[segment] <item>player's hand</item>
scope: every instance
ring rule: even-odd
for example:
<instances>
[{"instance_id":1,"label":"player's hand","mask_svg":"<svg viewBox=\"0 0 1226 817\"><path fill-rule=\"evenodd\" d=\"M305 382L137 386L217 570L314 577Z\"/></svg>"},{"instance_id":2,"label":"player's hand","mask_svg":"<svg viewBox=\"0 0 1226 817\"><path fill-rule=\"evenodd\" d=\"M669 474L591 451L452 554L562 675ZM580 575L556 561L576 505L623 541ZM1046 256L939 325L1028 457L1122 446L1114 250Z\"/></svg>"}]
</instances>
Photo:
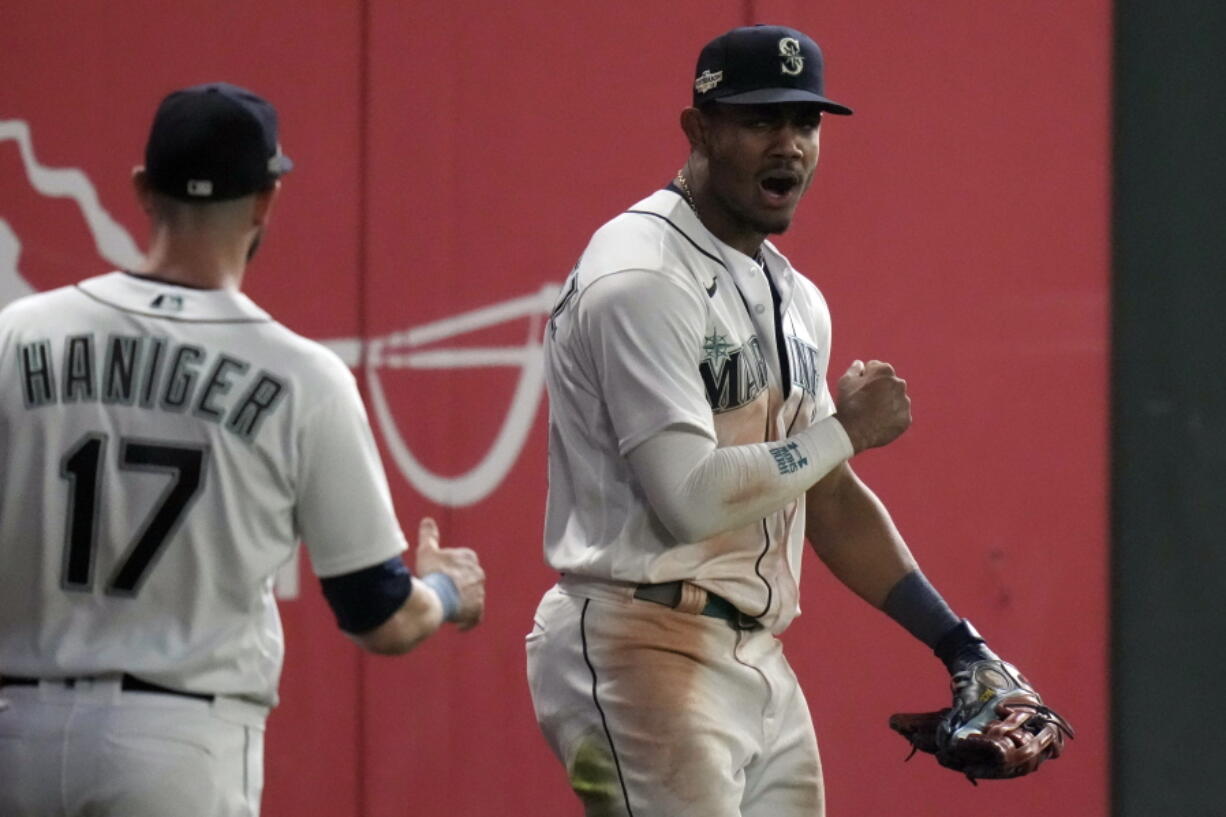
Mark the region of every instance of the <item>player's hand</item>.
<instances>
[{"instance_id":1,"label":"player's hand","mask_svg":"<svg viewBox=\"0 0 1226 817\"><path fill-rule=\"evenodd\" d=\"M420 521L415 571L420 577L432 572L442 572L452 579L460 596L459 612L454 620L460 630L466 630L478 624L483 617L485 600L485 574L474 551L467 548L440 548L438 527L433 519L426 517Z\"/></svg>"},{"instance_id":2,"label":"player's hand","mask_svg":"<svg viewBox=\"0 0 1226 817\"><path fill-rule=\"evenodd\" d=\"M953 705L938 711L922 713L897 713L890 718L890 726L910 742L914 749L934 754L941 765L959 771L971 780L1012 778L1032 773L1046 760L1060 756L1074 732L1067 720L1048 706L1016 667L993 656L967 665L952 676Z\"/></svg>"},{"instance_id":3,"label":"player's hand","mask_svg":"<svg viewBox=\"0 0 1226 817\"><path fill-rule=\"evenodd\" d=\"M890 364L874 360L865 363L856 360L838 381L836 405L836 415L846 431L856 452L888 444L902 434L911 424L910 398L907 394L905 381L898 377Z\"/></svg>"}]
</instances>

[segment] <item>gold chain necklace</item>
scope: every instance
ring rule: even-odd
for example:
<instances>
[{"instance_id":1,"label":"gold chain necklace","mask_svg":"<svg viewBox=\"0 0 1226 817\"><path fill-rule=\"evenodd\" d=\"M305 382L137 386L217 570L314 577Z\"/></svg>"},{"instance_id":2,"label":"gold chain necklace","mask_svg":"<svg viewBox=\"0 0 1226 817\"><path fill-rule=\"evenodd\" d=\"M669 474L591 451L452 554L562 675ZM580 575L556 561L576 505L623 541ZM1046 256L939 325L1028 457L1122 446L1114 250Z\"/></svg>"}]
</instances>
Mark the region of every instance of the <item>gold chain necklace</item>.
<instances>
[{"instance_id":1,"label":"gold chain necklace","mask_svg":"<svg viewBox=\"0 0 1226 817\"><path fill-rule=\"evenodd\" d=\"M683 174L683 170L679 169L676 176L676 180L679 186L682 190L692 211L697 216L698 212L693 195Z\"/></svg>"}]
</instances>

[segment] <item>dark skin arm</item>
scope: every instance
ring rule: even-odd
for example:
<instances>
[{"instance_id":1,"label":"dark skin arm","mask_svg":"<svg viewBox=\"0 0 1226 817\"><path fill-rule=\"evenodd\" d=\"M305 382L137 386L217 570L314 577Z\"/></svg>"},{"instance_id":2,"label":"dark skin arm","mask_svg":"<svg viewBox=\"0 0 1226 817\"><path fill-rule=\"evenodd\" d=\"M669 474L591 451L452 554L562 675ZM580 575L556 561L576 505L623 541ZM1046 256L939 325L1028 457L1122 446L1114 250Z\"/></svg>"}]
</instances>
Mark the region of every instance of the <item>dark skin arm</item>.
<instances>
[{"instance_id":1,"label":"dark skin arm","mask_svg":"<svg viewBox=\"0 0 1226 817\"><path fill-rule=\"evenodd\" d=\"M820 558L842 583L875 608L881 609L890 590L905 576L919 567L895 526L885 506L845 462L809 489L806 495L806 536Z\"/></svg>"}]
</instances>

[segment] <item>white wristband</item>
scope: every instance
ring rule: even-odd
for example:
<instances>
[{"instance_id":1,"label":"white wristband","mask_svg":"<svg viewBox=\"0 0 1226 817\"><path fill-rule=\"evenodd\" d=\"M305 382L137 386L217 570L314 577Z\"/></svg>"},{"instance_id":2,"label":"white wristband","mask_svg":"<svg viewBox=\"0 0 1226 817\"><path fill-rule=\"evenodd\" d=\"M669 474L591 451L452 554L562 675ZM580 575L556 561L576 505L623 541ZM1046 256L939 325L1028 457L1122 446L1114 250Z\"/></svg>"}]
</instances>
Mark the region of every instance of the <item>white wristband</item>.
<instances>
[{"instance_id":1,"label":"white wristband","mask_svg":"<svg viewBox=\"0 0 1226 817\"><path fill-rule=\"evenodd\" d=\"M439 598L443 608L444 620L449 621L454 621L459 611L460 603L460 598L458 590L452 578L443 572L433 572L421 577L421 581L432 589Z\"/></svg>"}]
</instances>

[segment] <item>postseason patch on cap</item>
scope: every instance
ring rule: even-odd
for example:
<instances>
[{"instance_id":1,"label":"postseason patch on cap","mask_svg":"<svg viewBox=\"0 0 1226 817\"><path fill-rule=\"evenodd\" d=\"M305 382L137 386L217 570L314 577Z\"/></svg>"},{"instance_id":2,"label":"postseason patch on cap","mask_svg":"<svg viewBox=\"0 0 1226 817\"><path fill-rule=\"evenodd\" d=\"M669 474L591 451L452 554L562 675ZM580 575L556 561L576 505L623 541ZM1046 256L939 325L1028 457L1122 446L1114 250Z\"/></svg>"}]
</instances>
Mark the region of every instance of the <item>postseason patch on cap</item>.
<instances>
[{"instance_id":1,"label":"postseason patch on cap","mask_svg":"<svg viewBox=\"0 0 1226 817\"><path fill-rule=\"evenodd\" d=\"M703 94L707 93L717 87L723 81L723 71L712 71L707 68L695 81L694 86L697 93Z\"/></svg>"}]
</instances>

